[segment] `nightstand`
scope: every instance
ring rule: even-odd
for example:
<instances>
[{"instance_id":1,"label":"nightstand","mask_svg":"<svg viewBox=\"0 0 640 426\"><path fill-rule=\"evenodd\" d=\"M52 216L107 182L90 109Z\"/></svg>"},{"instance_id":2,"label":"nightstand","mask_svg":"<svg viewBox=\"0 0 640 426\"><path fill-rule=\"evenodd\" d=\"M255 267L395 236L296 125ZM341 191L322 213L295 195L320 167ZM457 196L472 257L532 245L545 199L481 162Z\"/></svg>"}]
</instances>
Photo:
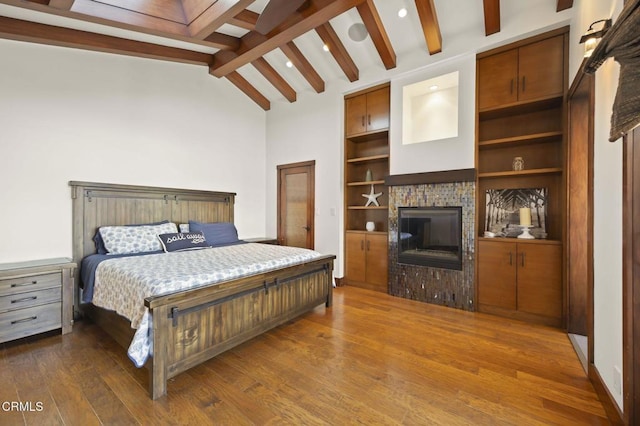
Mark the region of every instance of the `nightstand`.
<instances>
[{"instance_id":1,"label":"nightstand","mask_svg":"<svg viewBox=\"0 0 640 426\"><path fill-rule=\"evenodd\" d=\"M14 263L0 264L0 343L25 337L52 330L59 329L65 334L72 331L73 319L73 277L76 264L67 259L60 258Z\"/></svg>"},{"instance_id":2,"label":"nightstand","mask_svg":"<svg viewBox=\"0 0 640 426\"><path fill-rule=\"evenodd\" d=\"M255 237L257 238L253 238L243 239L243 241L255 243L259 243L277 245L279 244L277 238L261 237Z\"/></svg>"}]
</instances>

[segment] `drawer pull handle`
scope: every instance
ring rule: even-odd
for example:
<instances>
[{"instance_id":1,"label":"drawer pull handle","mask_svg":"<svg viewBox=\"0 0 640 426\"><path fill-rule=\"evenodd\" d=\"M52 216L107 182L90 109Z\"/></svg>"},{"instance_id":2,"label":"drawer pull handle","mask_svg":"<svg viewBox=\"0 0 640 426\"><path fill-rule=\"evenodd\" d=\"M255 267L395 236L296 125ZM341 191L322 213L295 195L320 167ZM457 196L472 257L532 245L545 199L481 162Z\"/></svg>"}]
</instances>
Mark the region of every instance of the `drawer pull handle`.
<instances>
[{"instance_id":1,"label":"drawer pull handle","mask_svg":"<svg viewBox=\"0 0 640 426\"><path fill-rule=\"evenodd\" d=\"M24 302L28 301L35 300L37 299L37 296L30 296L32 297L27 297L19 299L13 300L11 300L11 304Z\"/></svg>"},{"instance_id":2,"label":"drawer pull handle","mask_svg":"<svg viewBox=\"0 0 640 426\"><path fill-rule=\"evenodd\" d=\"M31 317L18 320L11 321L11 325L15 325L15 324L27 322L32 321L37 319L37 316L33 316Z\"/></svg>"},{"instance_id":3,"label":"drawer pull handle","mask_svg":"<svg viewBox=\"0 0 640 426\"><path fill-rule=\"evenodd\" d=\"M26 286L33 285L37 284L37 280L35 280L29 283L17 283L11 284L11 288L20 287Z\"/></svg>"}]
</instances>

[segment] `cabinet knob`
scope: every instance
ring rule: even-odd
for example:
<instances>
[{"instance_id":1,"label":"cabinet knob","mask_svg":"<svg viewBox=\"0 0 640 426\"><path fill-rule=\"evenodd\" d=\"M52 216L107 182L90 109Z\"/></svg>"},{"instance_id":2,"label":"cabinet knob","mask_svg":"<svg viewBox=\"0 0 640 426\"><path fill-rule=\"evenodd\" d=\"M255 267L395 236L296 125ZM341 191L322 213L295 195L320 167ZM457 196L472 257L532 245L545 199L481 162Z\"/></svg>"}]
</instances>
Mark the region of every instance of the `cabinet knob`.
<instances>
[{"instance_id":1,"label":"cabinet knob","mask_svg":"<svg viewBox=\"0 0 640 426\"><path fill-rule=\"evenodd\" d=\"M370 241L367 241L367 251L370 251Z\"/></svg>"},{"instance_id":2,"label":"cabinet knob","mask_svg":"<svg viewBox=\"0 0 640 426\"><path fill-rule=\"evenodd\" d=\"M369 113L368 118L368 125L371 125L371 116Z\"/></svg>"},{"instance_id":3,"label":"cabinet knob","mask_svg":"<svg viewBox=\"0 0 640 426\"><path fill-rule=\"evenodd\" d=\"M361 250L364 250L364 240L361 240Z\"/></svg>"},{"instance_id":4,"label":"cabinet knob","mask_svg":"<svg viewBox=\"0 0 640 426\"><path fill-rule=\"evenodd\" d=\"M365 117L364 114L361 118L362 127L365 127Z\"/></svg>"}]
</instances>

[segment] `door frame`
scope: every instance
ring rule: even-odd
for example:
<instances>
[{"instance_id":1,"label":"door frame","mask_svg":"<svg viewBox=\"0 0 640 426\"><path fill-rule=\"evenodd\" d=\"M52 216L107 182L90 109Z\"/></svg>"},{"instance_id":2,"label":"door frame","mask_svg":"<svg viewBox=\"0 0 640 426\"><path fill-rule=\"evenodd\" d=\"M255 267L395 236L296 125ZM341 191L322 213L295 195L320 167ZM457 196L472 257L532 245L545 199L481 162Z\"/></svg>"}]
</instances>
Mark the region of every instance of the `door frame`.
<instances>
[{"instance_id":1,"label":"door frame","mask_svg":"<svg viewBox=\"0 0 640 426\"><path fill-rule=\"evenodd\" d=\"M279 244L284 244L285 240L284 235L284 229L282 222L285 199L283 198L286 194L283 190L282 170L295 171L290 169L300 169L301 173L306 168L309 175L307 190L309 195L309 201L307 211L307 223L310 228L307 233L307 246L313 250L315 246L315 237L314 239L315 230L315 160L293 163L281 165L277 165L277 238Z\"/></svg>"},{"instance_id":2,"label":"door frame","mask_svg":"<svg viewBox=\"0 0 640 426\"><path fill-rule=\"evenodd\" d=\"M623 137L623 145L623 373L623 402L624 406L623 417L625 424L631 425L640 423L640 366L637 361L640 357L640 242L635 237L640 236L640 128L636 127Z\"/></svg>"}]
</instances>

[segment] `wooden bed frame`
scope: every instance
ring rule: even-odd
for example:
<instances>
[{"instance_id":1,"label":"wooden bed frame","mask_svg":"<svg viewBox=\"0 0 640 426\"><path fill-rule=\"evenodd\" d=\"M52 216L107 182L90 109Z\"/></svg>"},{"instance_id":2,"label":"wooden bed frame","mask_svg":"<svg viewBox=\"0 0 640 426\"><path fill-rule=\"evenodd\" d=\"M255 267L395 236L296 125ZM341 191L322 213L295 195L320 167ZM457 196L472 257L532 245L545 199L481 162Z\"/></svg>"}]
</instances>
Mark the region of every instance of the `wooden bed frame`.
<instances>
[{"instance_id":1,"label":"wooden bed frame","mask_svg":"<svg viewBox=\"0 0 640 426\"><path fill-rule=\"evenodd\" d=\"M327 255L305 263L199 288L145 299L145 305L150 311L153 327L153 354L145 365L150 371L149 390L152 398L156 399L166 394L168 379L262 333L313 309L323 303L329 308L332 303L332 276L334 255ZM188 223L188 219L206 222L233 222L235 193L82 182L72 181L73 217L73 256L78 265L85 256L96 252L93 237L100 226L145 223L167 220L177 223ZM128 320L112 312L87 304L80 304L79 273L76 271L75 315L88 315L121 345L127 349L135 331Z\"/></svg>"}]
</instances>

